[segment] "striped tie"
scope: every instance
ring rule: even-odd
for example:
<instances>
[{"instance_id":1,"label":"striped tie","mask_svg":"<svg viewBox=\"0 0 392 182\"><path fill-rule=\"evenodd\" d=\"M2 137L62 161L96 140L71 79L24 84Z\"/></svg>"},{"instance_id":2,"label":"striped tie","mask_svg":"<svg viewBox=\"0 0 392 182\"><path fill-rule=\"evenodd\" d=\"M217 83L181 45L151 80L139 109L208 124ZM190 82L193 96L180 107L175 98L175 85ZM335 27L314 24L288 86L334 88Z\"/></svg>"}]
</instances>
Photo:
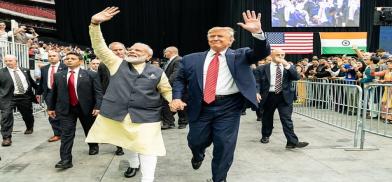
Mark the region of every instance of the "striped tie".
<instances>
[{"instance_id":1,"label":"striped tie","mask_svg":"<svg viewBox=\"0 0 392 182\"><path fill-rule=\"evenodd\" d=\"M282 75L281 70L279 66L280 65L275 65L277 66L276 69L276 76L275 89L275 93L277 94L281 92L282 90Z\"/></svg>"},{"instance_id":2,"label":"striped tie","mask_svg":"<svg viewBox=\"0 0 392 182\"><path fill-rule=\"evenodd\" d=\"M205 86L204 91L204 101L208 104L212 103L214 100L215 102L216 90L217 81L219 69L219 53L215 53L214 57L210 63L208 67L207 73Z\"/></svg>"},{"instance_id":3,"label":"striped tie","mask_svg":"<svg viewBox=\"0 0 392 182\"><path fill-rule=\"evenodd\" d=\"M19 78L19 73L18 75L17 70L14 70L14 76L16 84L16 87L19 94L23 94L25 92L20 76Z\"/></svg>"}]
</instances>

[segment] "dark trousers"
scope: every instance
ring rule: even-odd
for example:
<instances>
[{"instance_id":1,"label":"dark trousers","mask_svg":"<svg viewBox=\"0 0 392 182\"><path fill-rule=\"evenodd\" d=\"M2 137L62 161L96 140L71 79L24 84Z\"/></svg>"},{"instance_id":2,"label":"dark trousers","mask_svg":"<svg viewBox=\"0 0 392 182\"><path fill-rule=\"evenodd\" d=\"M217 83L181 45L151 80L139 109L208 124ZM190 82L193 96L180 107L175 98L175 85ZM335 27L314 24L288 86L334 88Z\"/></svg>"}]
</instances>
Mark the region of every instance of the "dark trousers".
<instances>
[{"instance_id":1,"label":"dark trousers","mask_svg":"<svg viewBox=\"0 0 392 182\"><path fill-rule=\"evenodd\" d=\"M84 115L79 105L75 106L70 106L70 109L68 115L58 114L58 118L60 121L62 134L61 132L61 139L60 154L61 160L72 160L72 149L75 135L76 125L77 119L81 120L80 121L85 134L85 136L87 136L90 129L94 122L94 117L91 115ZM89 147L94 147L99 145L95 143L88 143Z\"/></svg>"},{"instance_id":2,"label":"dark trousers","mask_svg":"<svg viewBox=\"0 0 392 182\"><path fill-rule=\"evenodd\" d=\"M25 123L27 129L33 129L34 123L34 119L32 105L31 98L27 95L23 94L18 96L13 96L10 103L10 107L5 109L1 111L1 132L3 139L7 138L11 138L12 136L11 134L13 129L14 119L13 112L16 107L19 112L20 112Z\"/></svg>"},{"instance_id":3,"label":"dark trousers","mask_svg":"<svg viewBox=\"0 0 392 182\"><path fill-rule=\"evenodd\" d=\"M294 128L292 119L291 119L293 108L292 102L291 104L287 104L284 100L282 93L281 94L277 94L270 92L267 97L265 103L263 107L264 111L262 119L262 136L265 137L270 137L272 133L273 127L273 118L275 110L278 109L279 114L280 118L283 128L284 134L287 140L287 143L296 144L298 143L298 139L294 132Z\"/></svg>"},{"instance_id":4,"label":"dark trousers","mask_svg":"<svg viewBox=\"0 0 392 182\"><path fill-rule=\"evenodd\" d=\"M163 124L166 125L170 126L174 126L175 120L174 115L176 114L170 111L170 106L169 108L168 103L165 99L163 102L163 103L161 115ZM188 123L187 108L186 106L185 109L177 112L179 118L178 119L178 125L187 125Z\"/></svg>"},{"instance_id":5,"label":"dark trousers","mask_svg":"<svg viewBox=\"0 0 392 182\"><path fill-rule=\"evenodd\" d=\"M239 127L241 112L244 102L244 97L240 94L235 94L217 100L211 104L202 106L201 112L198 120L189 122L188 145L191 150L195 161L200 161L204 159L205 153L205 149L213 143L214 147L213 151L212 168L213 181L221 181L226 179L227 173L233 161L234 152L236 145Z\"/></svg>"},{"instance_id":6,"label":"dark trousers","mask_svg":"<svg viewBox=\"0 0 392 182\"><path fill-rule=\"evenodd\" d=\"M61 136L61 130L60 119L59 121L58 117L54 118L54 119L50 117L49 116L48 120L52 128L53 132L55 136ZM45 102L48 103L48 101Z\"/></svg>"}]
</instances>

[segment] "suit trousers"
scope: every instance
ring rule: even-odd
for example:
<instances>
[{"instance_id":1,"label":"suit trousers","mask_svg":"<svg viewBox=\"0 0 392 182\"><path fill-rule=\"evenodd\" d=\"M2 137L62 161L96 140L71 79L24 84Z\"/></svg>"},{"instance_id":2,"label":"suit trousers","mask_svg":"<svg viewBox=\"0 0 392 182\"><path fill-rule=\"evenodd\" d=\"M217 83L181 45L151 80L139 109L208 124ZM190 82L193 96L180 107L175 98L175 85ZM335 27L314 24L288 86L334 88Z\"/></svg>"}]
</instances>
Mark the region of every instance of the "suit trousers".
<instances>
[{"instance_id":1,"label":"suit trousers","mask_svg":"<svg viewBox=\"0 0 392 182\"><path fill-rule=\"evenodd\" d=\"M78 119L79 119L85 134L85 136L87 136L90 129L94 122L94 118L91 114L86 116L87 115L84 115L81 109L79 104L75 106L69 106L69 113L66 115L62 114L58 114L57 116L60 121L61 131L62 131L61 135L61 139L60 154L61 160L72 160L72 149L75 135L77 118ZM99 145L96 143L89 143L88 145L91 147Z\"/></svg>"},{"instance_id":2,"label":"suit trousers","mask_svg":"<svg viewBox=\"0 0 392 182\"><path fill-rule=\"evenodd\" d=\"M10 102L10 107L5 109L1 111L1 132L3 139L12 137L12 132L13 128L14 120L13 112L16 107L22 116L22 118L24 121L27 129L33 129L34 125L34 118L33 113L32 104L30 96L29 96L25 94L21 94L23 95L13 96Z\"/></svg>"},{"instance_id":3,"label":"suit trousers","mask_svg":"<svg viewBox=\"0 0 392 182\"><path fill-rule=\"evenodd\" d=\"M213 181L221 181L225 180L229 169L233 161L234 153L236 145L239 127L241 113L244 103L244 97L238 93L228 96L226 96L221 99L216 99L212 104L203 104L199 118L195 121L189 121L188 145L191 150L195 161L200 161L204 160L205 153L205 149L213 143L214 147L213 151L212 168Z\"/></svg>"},{"instance_id":4,"label":"suit trousers","mask_svg":"<svg viewBox=\"0 0 392 182\"><path fill-rule=\"evenodd\" d=\"M54 118L49 117L48 120L52 128L54 135L55 136L61 136L61 132L60 119L59 121L58 117ZM45 100L46 103L48 103L47 98Z\"/></svg>"},{"instance_id":5,"label":"suit trousers","mask_svg":"<svg viewBox=\"0 0 392 182\"><path fill-rule=\"evenodd\" d=\"M294 129L293 122L291 118L293 110L293 106L291 102L291 104L287 104L284 100L283 95L282 93L278 94L276 94L272 92L270 92L267 97L265 103L263 107L264 110L262 118L262 130L261 132L263 137L270 137L272 133L273 127L273 118L275 110L278 109L279 114L285 136L287 140L287 143L293 144L297 144L298 143L298 139L295 133L294 134Z\"/></svg>"},{"instance_id":6,"label":"suit trousers","mask_svg":"<svg viewBox=\"0 0 392 182\"><path fill-rule=\"evenodd\" d=\"M170 107L168 105L169 103L165 100L164 99L163 103L161 116L163 124L166 125L170 126L174 126L175 120L174 115L176 114L170 111ZM178 125L187 125L188 123L187 110L186 112L187 108L186 106L185 109L177 112L178 116Z\"/></svg>"}]
</instances>

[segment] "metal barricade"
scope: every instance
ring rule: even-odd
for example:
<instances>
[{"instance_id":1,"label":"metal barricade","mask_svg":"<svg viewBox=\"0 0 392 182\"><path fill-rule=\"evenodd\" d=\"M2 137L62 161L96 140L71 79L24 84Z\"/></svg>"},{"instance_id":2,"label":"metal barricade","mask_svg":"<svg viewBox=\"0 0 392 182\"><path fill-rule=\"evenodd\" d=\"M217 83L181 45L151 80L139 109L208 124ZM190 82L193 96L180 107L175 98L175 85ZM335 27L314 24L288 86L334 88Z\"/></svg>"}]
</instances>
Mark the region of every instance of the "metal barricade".
<instances>
[{"instance_id":1,"label":"metal barricade","mask_svg":"<svg viewBox=\"0 0 392 182\"><path fill-rule=\"evenodd\" d=\"M27 44L15 43L14 43L7 41L0 41L0 57L1 61L0 66L2 67L4 66L3 62L4 58L4 56L8 54L12 54L16 56L17 57L19 66L26 68L30 68L28 51L28 47Z\"/></svg>"},{"instance_id":2,"label":"metal barricade","mask_svg":"<svg viewBox=\"0 0 392 182\"><path fill-rule=\"evenodd\" d=\"M294 112L301 115L335 126L355 133L354 138L354 148L358 147L358 142L361 137L360 134L359 129L362 125L362 121L360 115L362 107L362 88L359 86L354 84L338 83L329 83L329 80L323 79L315 79L313 80L301 80L294 82L292 86L296 93L297 99L294 105Z\"/></svg>"},{"instance_id":3,"label":"metal barricade","mask_svg":"<svg viewBox=\"0 0 392 182\"><path fill-rule=\"evenodd\" d=\"M383 84L371 83L364 86L364 108L362 112L362 119L364 122L363 131L366 132L372 133L383 136L392 138L392 84ZM361 141L361 145L363 145L364 138Z\"/></svg>"}]
</instances>

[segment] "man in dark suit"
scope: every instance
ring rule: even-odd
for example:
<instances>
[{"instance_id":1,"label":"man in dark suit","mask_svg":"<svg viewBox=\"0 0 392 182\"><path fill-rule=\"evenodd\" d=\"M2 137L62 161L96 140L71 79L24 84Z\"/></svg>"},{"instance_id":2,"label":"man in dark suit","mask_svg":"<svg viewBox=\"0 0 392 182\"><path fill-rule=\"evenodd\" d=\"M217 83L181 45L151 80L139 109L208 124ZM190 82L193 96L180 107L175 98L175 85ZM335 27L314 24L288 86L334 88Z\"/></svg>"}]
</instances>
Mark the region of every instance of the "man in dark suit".
<instances>
[{"instance_id":1,"label":"man in dark suit","mask_svg":"<svg viewBox=\"0 0 392 182\"><path fill-rule=\"evenodd\" d=\"M295 91L291 85L293 80L299 80L300 77L296 70L295 66L290 64L284 60L285 52L281 50L277 49L272 51L271 57L273 62L257 68L255 75L258 89L260 94L257 94L257 98L260 103L260 107L262 107L264 111L262 118L262 137L260 141L262 143L269 143L269 137L271 136L273 127L273 118L275 110L278 109L280 118L287 141L286 148L290 149L293 148L301 148L307 146L308 142L299 142L297 137L294 132L294 126L291 118L293 109L293 102L295 95Z\"/></svg>"},{"instance_id":2,"label":"man in dark suit","mask_svg":"<svg viewBox=\"0 0 392 182\"><path fill-rule=\"evenodd\" d=\"M1 121L1 132L3 139L2 146L9 146L12 144L11 135L13 128L14 119L13 115L13 111L16 107L21 114L26 126L26 130L24 134L33 134L34 119L32 105L32 103L36 101L32 88L37 89L37 86L30 74L30 70L25 68L19 67L17 63L17 58L13 55L5 55L4 58L5 68L0 69L0 99Z\"/></svg>"},{"instance_id":3,"label":"man in dark suit","mask_svg":"<svg viewBox=\"0 0 392 182\"><path fill-rule=\"evenodd\" d=\"M193 155L191 162L193 168L198 169L201 165L205 155L205 149L213 143L214 147L213 151L212 168L212 181L217 182L226 181L227 173L232 163L236 144L242 107L246 99L257 108L255 80L250 65L265 57L270 54L270 49L269 45L265 39L260 20L261 14L256 15L254 11L248 11L243 13L244 23L237 23L244 29L252 33L254 41L253 49L247 48L242 48L234 50L229 48L234 40L234 30L229 27L215 27L209 30L207 36L210 50L205 52L195 53L184 56L180 63L178 72L174 83L173 92L173 100L170 104L172 111L181 110L187 105L188 109L189 125L188 143ZM185 104L181 99L186 89L186 87L189 95L187 103Z\"/></svg>"},{"instance_id":4,"label":"man in dark suit","mask_svg":"<svg viewBox=\"0 0 392 182\"><path fill-rule=\"evenodd\" d=\"M94 117L98 115L102 99L102 91L98 75L94 72L81 69L80 66L83 62L83 57L79 54L75 52L69 52L66 56L64 63L68 66L67 70L55 74L53 87L48 97L48 115L53 118L57 117L60 121L62 130L60 152L61 161L58 162L55 167L64 169L72 167L72 151L73 141L75 136L76 124L77 119L79 119L84 130L86 137L94 121ZM97 143L89 143L89 155L97 155L99 150Z\"/></svg>"},{"instance_id":5,"label":"man in dark suit","mask_svg":"<svg viewBox=\"0 0 392 182\"><path fill-rule=\"evenodd\" d=\"M54 77L55 73L60 72L67 69L66 65L60 62L60 56L58 52L53 51L49 51L48 54L48 60L50 64L49 64L45 66L41 67L41 77L39 81L39 86L37 91L37 95L42 95L45 102L46 103L48 103L48 94L52 88L54 81ZM49 123L51 124L54 135L50 138L48 140L49 142L53 142L57 141L61 139L61 133L60 122L57 118L53 118L49 117Z\"/></svg>"},{"instance_id":6,"label":"man in dark suit","mask_svg":"<svg viewBox=\"0 0 392 182\"><path fill-rule=\"evenodd\" d=\"M177 69L178 71L178 66L182 58L178 54L178 49L173 46L169 46L171 47L167 47L164 51L164 55L168 60L164 66L163 67L163 71L164 69L166 75L169 79L169 81L170 85L174 85L173 84L176 74ZM164 129L170 129L174 127L175 126L174 122L175 122L174 113L170 111L170 108L167 101L164 100L162 108L162 121L163 123L161 128ZM178 115L178 128L181 129L186 128L187 123L188 125L188 120L186 112L186 107L182 110L177 111ZM183 101L186 101L186 94L184 94Z\"/></svg>"},{"instance_id":7,"label":"man in dark suit","mask_svg":"<svg viewBox=\"0 0 392 182\"><path fill-rule=\"evenodd\" d=\"M100 79L103 92L103 95L105 95L107 89L110 81L110 76L111 78L110 72L106 65L101 62L100 62L97 73L98 73ZM111 49L114 54L122 59L125 59L126 55L126 49L124 45L120 42L111 42L108 47ZM115 154L121 156L119 155L124 155L124 151L123 151L122 147L116 146L117 150L116 148Z\"/></svg>"}]
</instances>

